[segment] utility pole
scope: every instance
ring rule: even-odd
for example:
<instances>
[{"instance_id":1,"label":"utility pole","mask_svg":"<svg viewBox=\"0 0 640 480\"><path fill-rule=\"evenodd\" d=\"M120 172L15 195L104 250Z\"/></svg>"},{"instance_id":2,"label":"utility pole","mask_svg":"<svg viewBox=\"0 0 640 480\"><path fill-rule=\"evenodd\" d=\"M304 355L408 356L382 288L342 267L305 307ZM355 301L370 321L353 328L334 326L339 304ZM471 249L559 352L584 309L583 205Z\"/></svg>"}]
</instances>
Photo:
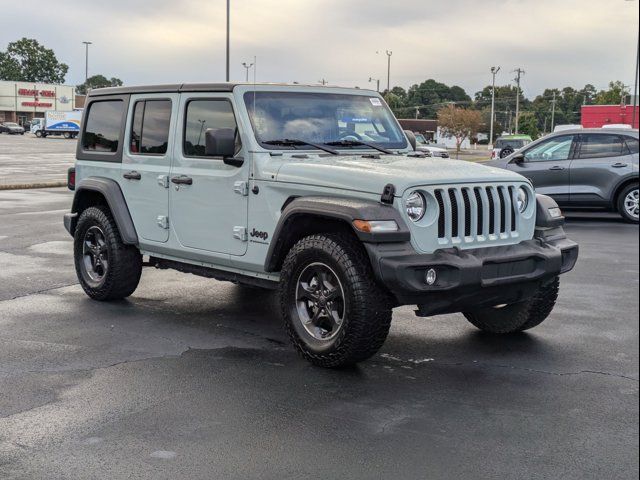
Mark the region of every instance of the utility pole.
<instances>
[{"instance_id":1,"label":"utility pole","mask_svg":"<svg viewBox=\"0 0 640 480\"><path fill-rule=\"evenodd\" d=\"M519 120L519 105L520 87L521 75L525 74L525 71L519 67L514 71L517 75L515 79L517 87L516 97L516 101L515 124L515 134L518 134Z\"/></svg>"},{"instance_id":2,"label":"utility pole","mask_svg":"<svg viewBox=\"0 0 640 480\"><path fill-rule=\"evenodd\" d=\"M555 116L556 96L556 92L554 89L553 94L552 103L551 122L550 132L553 132L555 124L554 123Z\"/></svg>"},{"instance_id":3,"label":"utility pole","mask_svg":"<svg viewBox=\"0 0 640 480\"><path fill-rule=\"evenodd\" d=\"M380 88L380 79L374 79L373 77L369 77L369 82L371 82L375 81L376 83L376 90L379 94Z\"/></svg>"},{"instance_id":4,"label":"utility pole","mask_svg":"<svg viewBox=\"0 0 640 480\"><path fill-rule=\"evenodd\" d=\"M82 42L85 46L85 85L88 90L87 80L88 82L88 54L89 46L93 43L89 41L84 41Z\"/></svg>"},{"instance_id":5,"label":"utility pole","mask_svg":"<svg viewBox=\"0 0 640 480\"><path fill-rule=\"evenodd\" d=\"M419 107L416 106L415 109L415 119L418 119L419 115L420 112Z\"/></svg>"},{"instance_id":6,"label":"utility pole","mask_svg":"<svg viewBox=\"0 0 640 480\"><path fill-rule=\"evenodd\" d=\"M226 5L226 82L230 82L230 0L227 0Z\"/></svg>"},{"instance_id":7,"label":"utility pole","mask_svg":"<svg viewBox=\"0 0 640 480\"><path fill-rule=\"evenodd\" d=\"M326 79L323 78L317 82L324 86L327 85L328 81Z\"/></svg>"},{"instance_id":8,"label":"utility pole","mask_svg":"<svg viewBox=\"0 0 640 480\"><path fill-rule=\"evenodd\" d=\"M493 147L494 137L494 120L495 98L495 82L496 74L500 71L500 66L496 67L491 67L492 79L492 87L491 110L490 126L489 147L490 151Z\"/></svg>"},{"instance_id":9,"label":"utility pole","mask_svg":"<svg viewBox=\"0 0 640 480\"><path fill-rule=\"evenodd\" d=\"M249 80L249 69L255 64L253 63L248 64L245 62L243 62L242 65L245 69L246 71L246 73L245 80L247 84Z\"/></svg>"}]
</instances>

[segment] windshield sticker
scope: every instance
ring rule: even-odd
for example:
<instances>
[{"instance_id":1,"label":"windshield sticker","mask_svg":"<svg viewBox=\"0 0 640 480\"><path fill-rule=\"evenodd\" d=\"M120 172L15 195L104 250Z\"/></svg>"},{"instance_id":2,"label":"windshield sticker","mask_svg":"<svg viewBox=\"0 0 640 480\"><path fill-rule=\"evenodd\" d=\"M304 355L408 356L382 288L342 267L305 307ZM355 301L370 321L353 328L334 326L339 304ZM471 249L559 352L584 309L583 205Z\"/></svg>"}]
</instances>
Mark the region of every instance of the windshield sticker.
<instances>
[{"instance_id":1,"label":"windshield sticker","mask_svg":"<svg viewBox=\"0 0 640 480\"><path fill-rule=\"evenodd\" d=\"M371 97L370 100L371 104L374 106L382 106L382 103L380 99L375 97Z\"/></svg>"}]
</instances>

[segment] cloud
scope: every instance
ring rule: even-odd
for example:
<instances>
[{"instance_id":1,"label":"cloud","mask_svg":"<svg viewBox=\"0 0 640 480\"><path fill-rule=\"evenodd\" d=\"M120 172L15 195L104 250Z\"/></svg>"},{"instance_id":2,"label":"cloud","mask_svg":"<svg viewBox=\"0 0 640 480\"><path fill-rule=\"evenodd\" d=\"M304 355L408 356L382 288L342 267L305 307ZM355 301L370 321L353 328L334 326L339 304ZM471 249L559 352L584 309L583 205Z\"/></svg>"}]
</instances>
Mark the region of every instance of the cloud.
<instances>
[{"instance_id":1,"label":"cloud","mask_svg":"<svg viewBox=\"0 0 640 480\"><path fill-rule=\"evenodd\" d=\"M471 95L490 81L489 66L501 65L502 69L497 80L502 85L512 81L511 69L522 67L527 72L522 81L525 94L533 97L546 87L593 84L602 89L613 78L632 84L636 44L638 3L613 0L452 0L445 1L402 0L232 0L232 79L244 79L243 62L258 58L258 81L315 82L323 78L336 85L370 87L369 77L380 78L382 87L386 86L386 56L375 51L392 50L392 85L408 86L428 78L462 86ZM15 1L4 6L0 22L0 47L23 36L35 38L56 51L58 57L71 66L66 83L80 83L84 78L84 40L91 40L89 72L121 77L128 84L224 80L225 59L225 0L129 0L93 1L59 0L52 9L27 8Z\"/></svg>"}]
</instances>

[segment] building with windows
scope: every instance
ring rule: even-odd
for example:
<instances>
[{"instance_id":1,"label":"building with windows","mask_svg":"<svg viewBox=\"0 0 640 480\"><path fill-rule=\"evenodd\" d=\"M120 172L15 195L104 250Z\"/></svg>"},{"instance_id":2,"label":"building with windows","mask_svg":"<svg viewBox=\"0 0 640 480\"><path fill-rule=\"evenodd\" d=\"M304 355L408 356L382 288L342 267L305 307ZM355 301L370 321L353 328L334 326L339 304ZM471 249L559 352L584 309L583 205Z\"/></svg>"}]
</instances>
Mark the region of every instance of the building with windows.
<instances>
[{"instance_id":1,"label":"building with windows","mask_svg":"<svg viewBox=\"0 0 640 480\"><path fill-rule=\"evenodd\" d=\"M34 118L42 118L47 110L70 111L76 109L75 87L67 85L60 85L24 82L0 81L0 122L16 122L22 124Z\"/></svg>"}]
</instances>

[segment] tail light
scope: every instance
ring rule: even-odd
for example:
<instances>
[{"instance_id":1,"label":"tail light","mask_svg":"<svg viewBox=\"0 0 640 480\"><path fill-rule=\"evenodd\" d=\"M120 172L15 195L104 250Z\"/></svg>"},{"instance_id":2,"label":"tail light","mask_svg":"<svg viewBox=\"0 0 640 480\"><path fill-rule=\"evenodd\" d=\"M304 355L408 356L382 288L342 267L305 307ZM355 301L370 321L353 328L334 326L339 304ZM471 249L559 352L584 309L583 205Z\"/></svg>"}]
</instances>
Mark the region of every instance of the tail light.
<instances>
[{"instance_id":1,"label":"tail light","mask_svg":"<svg viewBox=\"0 0 640 480\"><path fill-rule=\"evenodd\" d=\"M68 170L67 179L67 185L69 190L75 190L76 184L76 175L75 168L71 166Z\"/></svg>"}]
</instances>

